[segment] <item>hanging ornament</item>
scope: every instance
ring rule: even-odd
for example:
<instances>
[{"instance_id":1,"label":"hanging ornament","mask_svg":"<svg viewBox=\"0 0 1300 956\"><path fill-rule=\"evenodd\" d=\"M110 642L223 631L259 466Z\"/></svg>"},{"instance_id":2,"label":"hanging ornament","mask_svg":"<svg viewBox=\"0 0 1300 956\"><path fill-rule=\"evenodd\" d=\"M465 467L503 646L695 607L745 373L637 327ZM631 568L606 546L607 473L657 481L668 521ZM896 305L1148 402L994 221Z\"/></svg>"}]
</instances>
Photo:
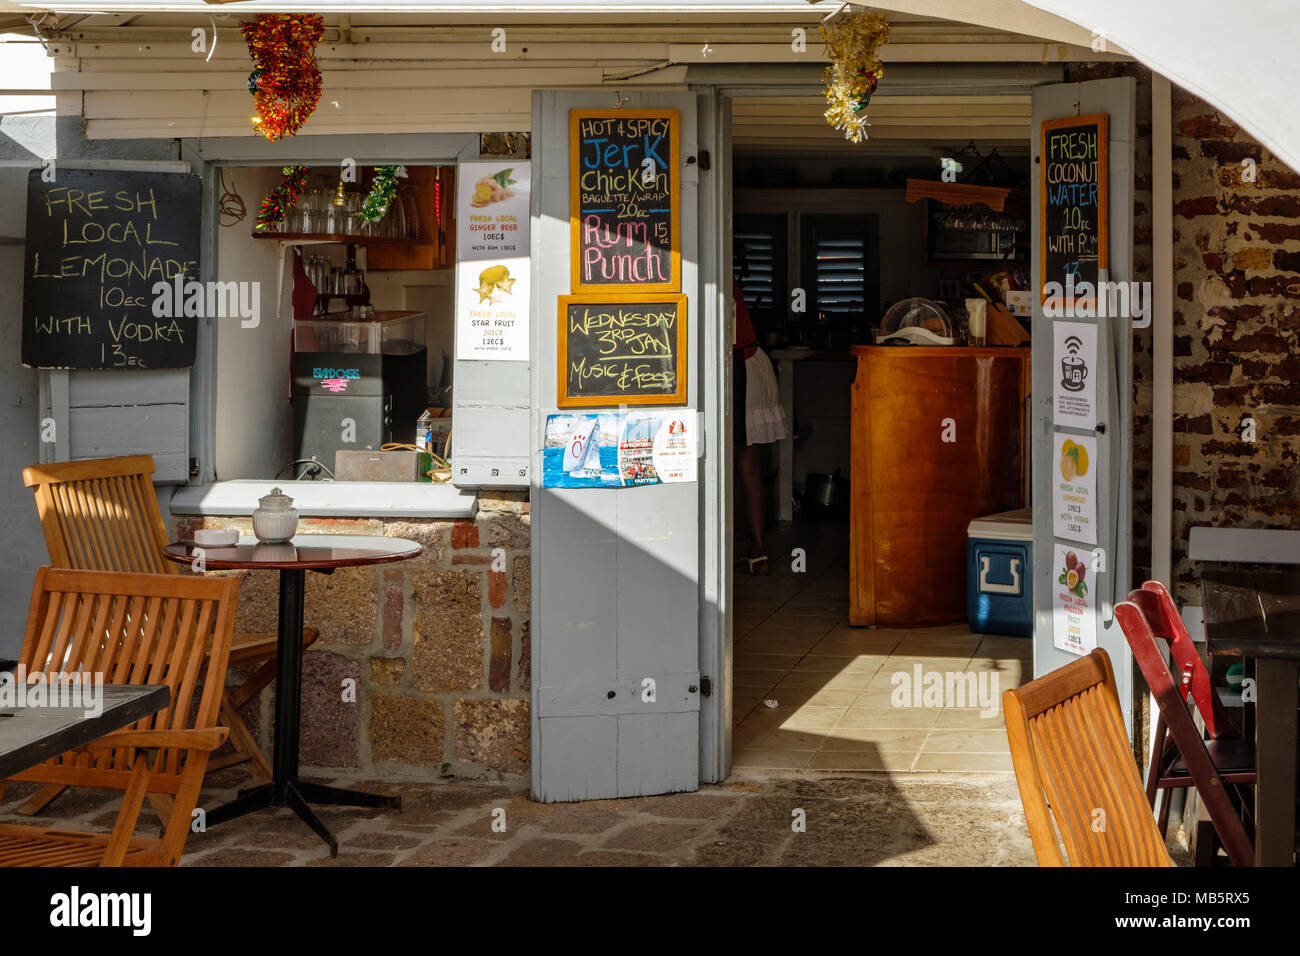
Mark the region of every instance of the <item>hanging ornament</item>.
<instances>
[{"instance_id":1,"label":"hanging ornament","mask_svg":"<svg viewBox=\"0 0 1300 956\"><path fill-rule=\"evenodd\" d=\"M368 223L378 222L386 215L389 206L396 194L399 177L404 179L407 175L406 167L399 165L384 165L376 167L375 178L370 192L363 202L361 216Z\"/></svg>"},{"instance_id":2,"label":"hanging ornament","mask_svg":"<svg viewBox=\"0 0 1300 956\"><path fill-rule=\"evenodd\" d=\"M255 227L256 231L276 231L289 212L296 204L299 196L306 187L308 178L307 167L299 165L282 167L283 179L262 202Z\"/></svg>"},{"instance_id":3,"label":"hanging ornament","mask_svg":"<svg viewBox=\"0 0 1300 956\"><path fill-rule=\"evenodd\" d=\"M865 80L867 90L853 104L855 111L861 111L870 103L871 97L878 85L879 78L883 73L883 68L878 68L872 72L864 69L859 71L859 76Z\"/></svg>"},{"instance_id":4,"label":"hanging ornament","mask_svg":"<svg viewBox=\"0 0 1300 956\"><path fill-rule=\"evenodd\" d=\"M876 55L878 47L889 40L890 27L884 15L879 13L846 13L831 23L819 27L831 63L824 72L825 96L829 106L824 115L831 127L844 131L845 138L855 143L866 140L869 124L862 113L876 89L883 72L883 65Z\"/></svg>"},{"instance_id":5,"label":"hanging ornament","mask_svg":"<svg viewBox=\"0 0 1300 956\"><path fill-rule=\"evenodd\" d=\"M315 14L259 14L251 21L240 23L255 68L248 78L249 91L253 96L258 115L254 120L255 129L271 141L295 134L315 111L322 92L322 78L316 63L314 48L324 35L325 25L322 17Z\"/></svg>"}]
</instances>

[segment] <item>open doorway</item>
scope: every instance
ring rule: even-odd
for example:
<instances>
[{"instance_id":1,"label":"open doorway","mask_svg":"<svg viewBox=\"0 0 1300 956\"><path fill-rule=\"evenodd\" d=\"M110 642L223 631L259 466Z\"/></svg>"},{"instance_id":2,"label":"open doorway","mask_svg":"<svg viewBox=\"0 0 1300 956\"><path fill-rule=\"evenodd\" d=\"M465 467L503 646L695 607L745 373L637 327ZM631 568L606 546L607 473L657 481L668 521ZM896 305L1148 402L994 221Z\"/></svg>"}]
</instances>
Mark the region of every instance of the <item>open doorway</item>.
<instances>
[{"instance_id":1,"label":"open doorway","mask_svg":"<svg viewBox=\"0 0 1300 956\"><path fill-rule=\"evenodd\" d=\"M931 330L943 342L923 354L970 358L966 298L984 294L1003 301L998 281L1028 289L1028 216L924 199L908 202L908 180L942 181L943 158L954 159L961 183L1020 190L1028 186L1028 96L1021 140L889 141L854 147L828 140L799 142L823 107L811 96L736 99L733 111L733 295L738 298L737 345L759 349L773 370L781 414L780 438L747 446L755 419L763 439L766 401L754 398L754 358L732 356L737 382L731 421L736 480L733 497L733 767L739 771L1012 771L1000 711L1000 692L1030 677L1032 642L1012 625L967 622L967 520L1025 505L1026 448L1021 417L1028 384L1028 348L1021 349L1024 373L997 371L1012 384L992 411L1006 418L992 447L1012 458L998 472L1004 493L953 495L959 509L995 503L962 519L960 534L947 514L937 532L928 516L943 512L906 487L911 473L921 481L939 474L936 495L949 492L950 449L894 432L892 457L863 442L863 416L894 414L880 392L914 387L918 400L955 389L1002 391L983 372L958 384L926 371L865 385L860 346L880 354L921 356L920 347L877 344L899 310L917 326L935 314L947 324ZM890 594L909 573L917 579L923 614ZM926 573L936 561L952 571L938 588ZM865 510L882 518L865 538L860 515ZM901 489L897 498L880 476L883 469ZM875 591L864 621L863 588ZM878 571L879 582L863 583L864 569ZM965 411L952 414L963 426L971 421Z\"/></svg>"}]
</instances>

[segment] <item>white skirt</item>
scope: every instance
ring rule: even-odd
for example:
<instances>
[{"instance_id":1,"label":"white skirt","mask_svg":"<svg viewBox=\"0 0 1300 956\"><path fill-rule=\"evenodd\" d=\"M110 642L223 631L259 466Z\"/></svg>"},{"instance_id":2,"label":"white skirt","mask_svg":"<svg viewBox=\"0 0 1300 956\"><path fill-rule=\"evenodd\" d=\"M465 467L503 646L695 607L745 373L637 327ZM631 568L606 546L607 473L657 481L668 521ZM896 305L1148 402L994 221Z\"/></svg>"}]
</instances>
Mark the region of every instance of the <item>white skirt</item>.
<instances>
[{"instance_id":1,"label":"white skirt","mask_svg":"<svg viewBox=\"0 0 1300 956\"><path fill-rule=\"evenodd\" d=\"M781 402L779 386L771 361L763 349L759 348L745 362L746 390L745 408L746 442L750 445L771 443L785 438L788 434L786 418Z\"/></svg>"}]
</instances>

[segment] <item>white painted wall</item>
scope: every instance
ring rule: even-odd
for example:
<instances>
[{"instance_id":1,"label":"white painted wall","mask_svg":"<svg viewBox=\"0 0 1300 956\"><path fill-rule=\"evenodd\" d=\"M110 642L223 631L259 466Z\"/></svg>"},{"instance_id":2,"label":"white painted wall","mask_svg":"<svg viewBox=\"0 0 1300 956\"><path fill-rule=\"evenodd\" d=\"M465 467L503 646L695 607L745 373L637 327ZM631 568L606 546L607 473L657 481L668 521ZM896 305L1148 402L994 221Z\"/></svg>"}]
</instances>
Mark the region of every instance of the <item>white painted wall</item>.
<instances>
[{"instance_id":1,"label":"white painted wall","mask_svg":"<svg viewBox=\"0 0 1300 956\"><path fill-rule=\"evenodd\" d=\"M291 386L290 359L291 312L280 310L278 298L278 242L251 238L261 200L281 178L277 167L227 168L226 180L243 198L249 215L239 223L219 229L216 279L223 281L257 281L261 283L261 318L257 328L243 328L238 319L217 319L216 448L216 474L218 479L267 478L292 459L292 412L289 400Z\"/></svg>"},{"instance_id":2,"label":"white painted wall","mask_svg":"<svg viewBox=\"0 0 1300 956\"><path fill-rule=\"evenodd\" d=\"M0 87L13 92L0 97L0 217L0 353L4 360L0 377L0 445L4 450L4 465L0 469L0 561L0 605L10 612L0 616L0 659L16 657L21 646L26 609L36 568L48 560L32 494L22 483L21 467L39 461L38 371L20 366L21 328L26 197L29 168L40 168L42 159L55 156L54 96L38 92L49 88L49 63L37 43L7 43L0 59Z\"/></svg>"}]
</instances>

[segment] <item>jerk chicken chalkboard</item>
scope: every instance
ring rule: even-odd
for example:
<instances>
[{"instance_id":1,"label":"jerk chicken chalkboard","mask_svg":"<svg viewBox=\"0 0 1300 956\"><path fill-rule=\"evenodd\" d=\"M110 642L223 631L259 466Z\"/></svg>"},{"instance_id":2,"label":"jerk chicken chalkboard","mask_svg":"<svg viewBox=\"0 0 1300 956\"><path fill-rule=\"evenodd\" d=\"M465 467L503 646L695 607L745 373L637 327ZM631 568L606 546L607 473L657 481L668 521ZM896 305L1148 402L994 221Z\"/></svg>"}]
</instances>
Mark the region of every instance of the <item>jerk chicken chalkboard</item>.
<instances>
[{"instance_id":1,"label":"jerk chicken chalkboard","mask_svg":"<svg viewBox=\"0 0 1300 956\"><path fill-rule=\"evenodd\" d=\"M44 170L32 170L28 182L23 301L22 364L33 367L89 369L124 368L182 368L194 364L198 307L200 191L199 177L189 174L110 170L58 170L49 178ZM196 305L186 308L182 290ZM167 289L161 298L156 287Z\"/></svg>"},{"instance_id":2,"label":"jerk chicken chalkboard","mask_svg":"<svg viewBox=\"0 0 1300 956\"><path fill-rule=\"evenodd\" d=\"M1102 272L1108 268L1108 116L1104 113L1050 120L1041 125L1041 250L1043 299L1049 298L1048 283L1059 283L1067 301L1092 299Z\"/></svg>"},{"instance_id":3,"label":"jerk chicken chalkboard","mask_svg":"<svg viewBox=\"0 0 1300 956\"><path fill-rule=\"evenodd\" d=\"M679 115L676 110L574 110L570 112L572 291L576 293L621 290L639 293L680 292Z\"/></svg>"},{"instance_id":4,"label":"jerk chicken chalkboard","mask_svg":"<svg viewBox=\"0 0 1300 956\"><path fill-rule=\"evenodd\" d=\"M654 295L619 295L600 300L587 296L559 296L559 375L557 403L559 407L680 404L686 401L686 348L687 296L678 294Z\"/></svg>"}]
</instances>

